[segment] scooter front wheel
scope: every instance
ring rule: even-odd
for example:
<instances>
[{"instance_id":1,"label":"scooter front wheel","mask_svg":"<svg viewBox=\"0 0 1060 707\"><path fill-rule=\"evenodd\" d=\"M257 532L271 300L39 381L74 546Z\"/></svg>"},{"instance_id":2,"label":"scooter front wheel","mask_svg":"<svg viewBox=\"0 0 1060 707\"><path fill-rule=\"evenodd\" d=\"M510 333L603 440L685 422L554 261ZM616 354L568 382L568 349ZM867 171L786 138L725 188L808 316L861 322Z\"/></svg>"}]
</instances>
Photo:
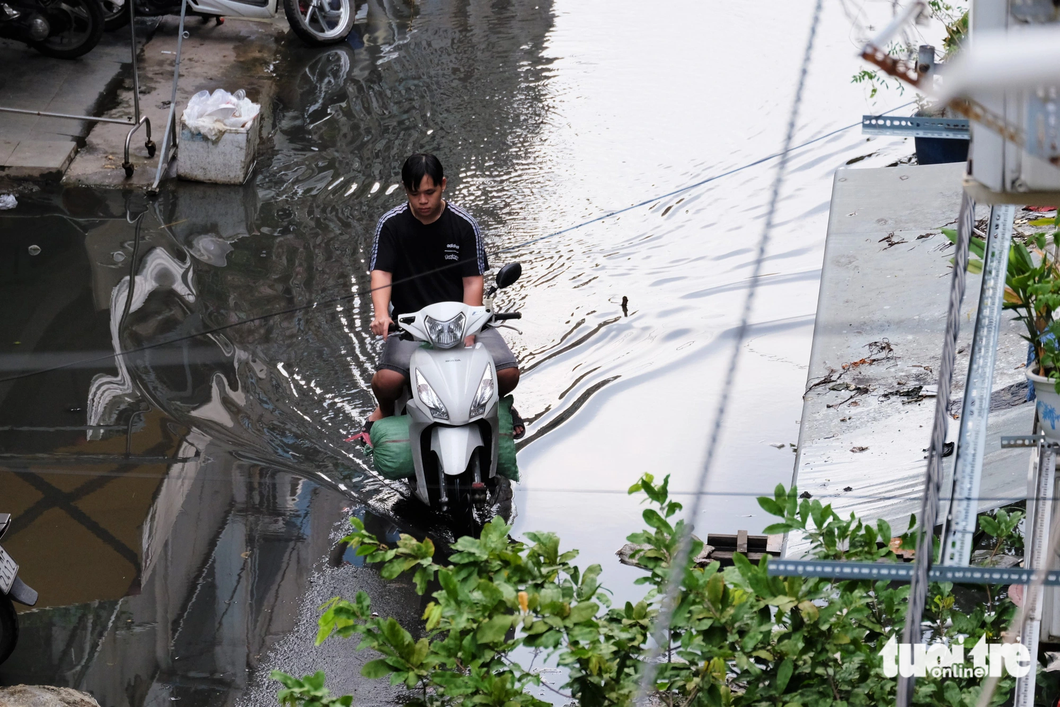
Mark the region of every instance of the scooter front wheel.
<instances>
[{"instance_id":1,"label":"scooter front wheel","mask_svg":"<svg viewBox=\"0 0 1060 707\"><path fill-rule=\"evenodd\" d=\"M10 599L6 596L0 595L0 664L7 660L13 651L18 640L19 630L16 612Z\"/></svg>"},{"instance_id":2,"label":"scooter front wheel","mask_svg":"<svg viewBox=\"0 0 1060 707\"><path fill-rule=\"evenodd\" d=\"M483 524L478 517L472 495L471 483L470 478L456 477L450 485L450 492L454 500L450 512L453 523L453 529L455 537L467 536L478 538L481 534Z\"/></svg>"},{"instance_id":3,"label":"scooter front wheel","mask_svg":"<svg viewBox=\"0 0 1060 707\"><path fill-rule=\"evenodd\" d=\"M283 0L284 12L293 31L309 46L324 46L344 41L352 29L354 22L354 13L353 0Z\"/></svg>"}]
</instances>

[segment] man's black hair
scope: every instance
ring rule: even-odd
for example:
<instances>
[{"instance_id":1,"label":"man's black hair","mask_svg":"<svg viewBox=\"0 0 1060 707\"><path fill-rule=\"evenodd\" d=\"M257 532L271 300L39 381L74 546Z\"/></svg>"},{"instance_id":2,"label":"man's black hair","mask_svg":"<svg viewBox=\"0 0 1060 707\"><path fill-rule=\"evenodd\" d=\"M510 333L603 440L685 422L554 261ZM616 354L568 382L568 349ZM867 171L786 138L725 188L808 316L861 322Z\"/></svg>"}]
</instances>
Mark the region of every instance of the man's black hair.
<instances>
[{"instance_id":1,"label":"man's black hair","mask_svg":"<svg viewBox=\"0 0 1060 707\"><path fill-rule=\"evenodd\" d=\"M416 153L407 158L401 170L401 180L408 191L416 191L425 176L430 176L435 184L440 186L445 174L441 163L435 155L427 153Z\"/></svg>"}]
</instances>

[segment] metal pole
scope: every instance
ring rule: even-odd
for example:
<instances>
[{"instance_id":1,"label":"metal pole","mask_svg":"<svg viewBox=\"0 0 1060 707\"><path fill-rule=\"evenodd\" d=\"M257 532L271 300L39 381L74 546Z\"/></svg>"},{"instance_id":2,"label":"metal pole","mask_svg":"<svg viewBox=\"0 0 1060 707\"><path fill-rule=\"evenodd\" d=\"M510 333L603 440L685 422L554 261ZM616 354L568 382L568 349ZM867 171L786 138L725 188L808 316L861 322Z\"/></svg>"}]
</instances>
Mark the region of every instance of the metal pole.
<instances>
[{"instance_id":1,"label":"metal pole","mask_svg":"<svg viewBox=\"0 0 1060 707\"><path fill-rule=\"evenodd\" d=\"M127 120L88 116L58 113L1 107L0 112L6 112L57 118L74 119L92 122L98 122L109 123L132 126L138 123Z\"/></svg>"},{"instance_id":2,"label":"metal pole","mask_svg":"<svg viewBox=\"0 0 1060 707\"><path fill-rule=\"evenodd\" d=\"M188 0L182 0L181 11L178 34L177 51L175 61L171 100L166 127L163 137L159 162L154 182L148 192L157 193L163 170L167 167L170 160L170 148L175 149L176 145L174 122L182 47L182 42L185 33L184 26ZM169 144L172 139L173 145Z\"/></svg>"},{"instance_id":3,"label":"metal pole","mask_svg":"<svg viewBox=\"0 0 1060 707\"><path fill-rule=\"evenodd\" d=\"M974 200L964 192L958 220L958 234L952 274L946 324L938 375L938 387L921 510L914 568L911 584L902 642L908 644L921 643L922 631L921 622L927 598L929 578L933 558L934 529L939 509L939 498L943 479L941 461L947 430L948 410L960 320L960 309L964 294L969 242L974 226ZM908 707L912 700L915 676L898 677L897 707Z\"/></svg>"},{"instance_id":4,"label":"metal pole","mask_svg":"<svg viewBox=\"0 0 1060 707\"><path fill-rule=\"evenodd\" d=\"M134 108L135 116L134 120L138 124L141 118L139 99L138 65L137 62L138 49L135 30L135 4L136 0L126 0L129 6L130 29L131 45L131 59L134 88Z\"/></svg>"},{"instance_id":5,"label":"metal pole","mask_svg":"<svg viewBox=\"0 0 1060 707\"><path fill-rule=\"evenodd\" d=\"M981 289L964 395L948 511L944 516L941 564L948 566L968 566L972 550L987 433L987 425L1001 321L1009 251L1016 207L1009 205L996 205L991 208Z\"/></svg>"},{"instance_id":6,"label":"metal pole","mask_svg":"<svg viewBox=\"0 0 1060 707\"><path fill-rule=\"evenodd\" d=\"M1046 555L1052 517L1055 473L1055 450L1049 445L1039 445L1036 485L1029 490L1035 495L1028 503L1028 513L1032 509L1030 501L1034 501L1032 518L1028 518L1031 538L1026 555L1031 569L1045 569L1049 563ZM1025 609L1024 620L1020 630L1021 642L1028 650L1030 657L1030 671L1025 677L1017 678L1016 685L1014 707L1033 707L1036 682L1036 670L1042 608L1043 588L1039 583L1027 586L1023 600Z\"/></svg>"}]
</instances>

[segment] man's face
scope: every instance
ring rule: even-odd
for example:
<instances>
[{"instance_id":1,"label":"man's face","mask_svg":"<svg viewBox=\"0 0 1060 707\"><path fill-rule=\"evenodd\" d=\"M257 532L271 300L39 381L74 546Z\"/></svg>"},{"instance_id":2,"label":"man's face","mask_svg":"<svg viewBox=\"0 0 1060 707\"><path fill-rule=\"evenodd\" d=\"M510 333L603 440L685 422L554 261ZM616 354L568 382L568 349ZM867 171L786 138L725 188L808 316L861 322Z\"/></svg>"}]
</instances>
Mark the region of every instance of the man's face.
<instances>
[{"instance_id":1,"label":"man's face","mask_svg":"<svg viewBox=\"0 0 1060 707\"><path fill-rule=\"evenodd\" d=\"M442 195L446 185L446 180L443 176L440 184L436 184L430 175L424 175L417 189L413 190L405 189L411 207L416 217L423 221L432 221L440 214L442 206Z\"/></svg>"}]
</instances>

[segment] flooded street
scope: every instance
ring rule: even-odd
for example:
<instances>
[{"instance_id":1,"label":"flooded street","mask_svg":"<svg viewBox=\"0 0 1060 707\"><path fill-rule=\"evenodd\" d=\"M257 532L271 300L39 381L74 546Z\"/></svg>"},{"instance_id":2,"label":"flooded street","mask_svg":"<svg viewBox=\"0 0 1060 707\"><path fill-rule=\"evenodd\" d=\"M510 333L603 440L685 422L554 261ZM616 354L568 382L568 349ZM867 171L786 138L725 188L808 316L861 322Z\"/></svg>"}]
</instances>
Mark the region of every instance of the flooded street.
<instances>
[{"instance_id":1,"label":"flooded street","mask_svg":"<svg viewBox=\"0 0 1060 707\"><path fill-rule=\"evenodd\" d=\"M640 522L638 503L624 492L643 472L672 475L671 488L687 502L694 487L763 223L776 161L747 166L780 149L811 16L804 4L668 2L662 5L588 0L405 3L368 0L347 45L312 51L291 40L273 71L278 81L269 139L251 180L240 188L175 182L154 201L136 193L58 187L21 197L18 210L0 213L0 511L15 515L4 544L41 598L37 609L22 614L23 636L0 681L70 685L94 693L103 706L269 704L268 669L327 669L335 690L359 690L355 704L389 703L388 689L357 682L353 644L310 651L315 607L334 593L367 589L381 606L414 624L423 609L408 583L387 583L356 565L320 576L346 517L360 515L380 534L446 532L409 501L405 485L380 479L346 438L358 432L375 403L368 385L382 344L371 336L367 264L377 218L404 198L397 172L409 152L434 151L447 167L450 200L468 209L484 228L491 267L520 260L525 275L497 299L500 308L524 313L517 330L502 330L523 367L515 402L530 425L518 457L523 481L515 488L516 532L551 530L582 551L581 564L600 562L617 601L639 595L635 572L613 556ZM857 70L855 28L839 6L829 6L822 19L795 143L824 138L793 153L720 452L696 532L760 531L768 522L754 498L790 481L810 348L833 172L849 160L869 155L858 166L884 166L912 151L897 139L866 141L858 129L838 131L874 108L850 77ZM874 107L885 111L910 99L880 91Z\"/></svg>"}]
</instances>

